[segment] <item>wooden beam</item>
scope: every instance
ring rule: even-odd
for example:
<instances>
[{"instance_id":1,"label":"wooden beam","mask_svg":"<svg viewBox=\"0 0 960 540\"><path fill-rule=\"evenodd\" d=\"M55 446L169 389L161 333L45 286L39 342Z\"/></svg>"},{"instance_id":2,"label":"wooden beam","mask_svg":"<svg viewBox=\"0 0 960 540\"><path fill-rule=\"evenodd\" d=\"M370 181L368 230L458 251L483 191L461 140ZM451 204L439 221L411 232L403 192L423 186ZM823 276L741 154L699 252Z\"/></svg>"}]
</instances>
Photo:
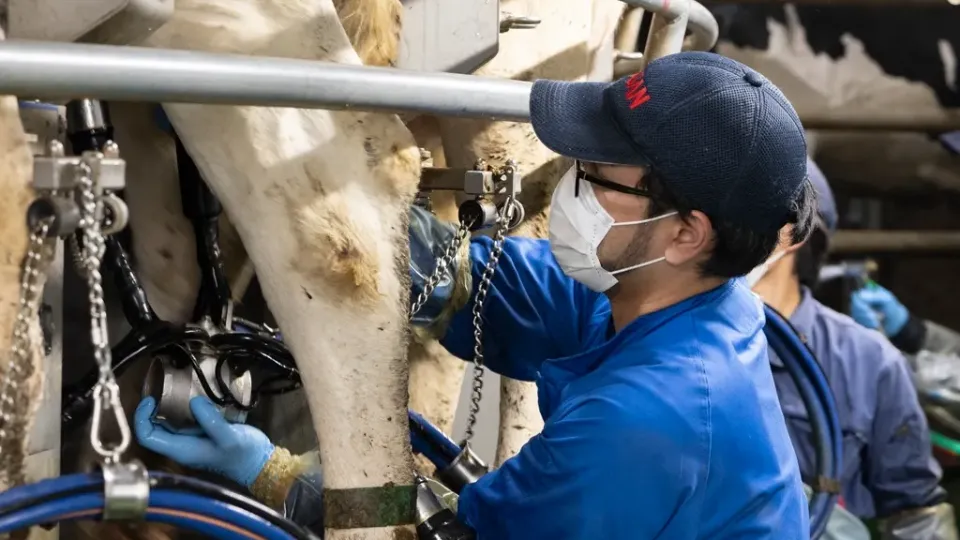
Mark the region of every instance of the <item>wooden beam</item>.
<instances>
[{"instance_id":1,"label":"wooden beam","mask_svg":"<svg viewBox=\"0 0 960 540\"><path fill-rule=\"evenodd\" d=\"M845 130L884 131L942 133L960 130L960 109L939 109L931 108L923 111L891 108L881 111L876 110L868 111L847 108L840 109L799 110L798 113L805 128L817 130Z\"/></svg>"},{"instance_id":2,"label":"wooden beam","mask_svg":"<svg viewBox=\"0 0 960 540\"><path fill-rule=\"evenodd\" d=\"M836 253L893 252L921 251L928 252L955 252L960 253L960 231L909 231L901 230L895 231L873 230L841 230L836 232L832 238L830 251Z\"/></svg>"}]
</instances>

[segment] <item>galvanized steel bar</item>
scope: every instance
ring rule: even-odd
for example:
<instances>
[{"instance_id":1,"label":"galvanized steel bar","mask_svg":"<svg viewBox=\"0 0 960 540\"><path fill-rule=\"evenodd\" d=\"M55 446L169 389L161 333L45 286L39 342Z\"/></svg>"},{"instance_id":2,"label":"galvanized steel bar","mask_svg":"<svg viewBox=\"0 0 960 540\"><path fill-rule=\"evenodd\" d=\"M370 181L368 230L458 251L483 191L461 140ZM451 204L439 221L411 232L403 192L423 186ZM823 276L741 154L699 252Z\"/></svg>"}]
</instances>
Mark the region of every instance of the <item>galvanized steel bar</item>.
<instances>
[{"instance_id":1,"label":"galvanized steel bar","mask_svg":"<svg viewBox=\"0 0 960 540\"><path fill-rule=\"evenodd\" d=\"M245 105L389 112L412 112L448 116L520 121L529 121L530 82L445 73L427 73L397 69L337 64L328 62L146 48L14 40L0 43L0 93L51 100L82 97L109 100Z\"/></svg>"},{"instance_id":2,"label":"galvanized steel bar","mask_svg":"<svg viewBox=\"0 0 960 540\"><path fill-rule=\"evenodd\" d=\"M628 5L650 11L670 21L686 15L688 19L687 26L691 31L692 35L691 49L696 50L710 50L716 43L719 36L719 29L717 21L705 7L695 0L622 0Z\"/></svg>"}]
</instances>

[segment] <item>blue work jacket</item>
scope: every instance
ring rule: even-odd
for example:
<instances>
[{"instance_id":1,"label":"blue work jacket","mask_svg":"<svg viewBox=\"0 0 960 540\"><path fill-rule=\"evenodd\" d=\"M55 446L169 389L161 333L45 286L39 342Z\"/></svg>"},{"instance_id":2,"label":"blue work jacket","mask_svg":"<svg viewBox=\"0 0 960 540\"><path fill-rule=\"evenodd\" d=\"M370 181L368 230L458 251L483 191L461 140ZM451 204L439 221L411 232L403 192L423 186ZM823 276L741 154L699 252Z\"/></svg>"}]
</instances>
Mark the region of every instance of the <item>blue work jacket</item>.
<instances>
[{"instance_id":1,"label":"blue work jacket","mask_svg":"<svg viewBox=\"0 0 960 540\"><path fill-rule=\"evenodd\" d=\"M938 486L942 471L932 455L928 428L903 355L878 332L863 327L848 317L820 304L804 287L801 302L789 321L812 349L824 370L835 397L843 436L843 466L841 482L842 505L860 518L886 517L904 510L937 504L943 500L943 490ZM805 481L814 486L815 458L811 424L796 387L779 358L771 349L769 354L778 394Z\"/></svg>"},{"instance_id":2,"label":"blue work jacket","mask_svg":"<svg viewBox=\"0 0 960 540\"><path fill-rule=\"evenodd\" d=\"M462 490L458 516L477 531L479 540L636 540L751 539L808 540L808 511L795 456L781 413L768 360L761 303L740 278L636 320L615 334L608 299L565 276L544 240L508 238L483 311L485 363L496 372L517 379L537 382L544 429L501 467ZM456 314L442 343L457 357L471 359L474 342L470 304ZM478 238L470 246L474 285L478 284L493 243L487 238Z\"/></svg>"}]
</instances>

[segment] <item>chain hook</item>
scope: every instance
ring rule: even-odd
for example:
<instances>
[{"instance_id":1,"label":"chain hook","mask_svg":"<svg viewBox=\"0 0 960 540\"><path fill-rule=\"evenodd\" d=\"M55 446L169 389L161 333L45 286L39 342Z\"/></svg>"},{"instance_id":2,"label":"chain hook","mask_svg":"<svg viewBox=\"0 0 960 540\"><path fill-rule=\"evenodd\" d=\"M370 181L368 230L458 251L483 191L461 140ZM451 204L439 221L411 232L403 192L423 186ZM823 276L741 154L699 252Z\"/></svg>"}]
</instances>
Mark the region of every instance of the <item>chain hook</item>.
<instances>
[{"instance_id":1,"label":"chain hook","mask_svg":"<svg viewBox=\"0 0 960 540\"><path fill-rule=\"evenodd\" d=\"M506 233L517 211L515 206L520 204L512 194L506 200L501 208L496 221L493 245L478 287L473 309L474 347L472 392L470 409L465 432L465 442L469 442L473 437L482 399L483 379L485 372L483 350L483 335L482 314L485 303L502 251Z\"/></svg>"},{"instance_id":2,"label":"chain hook","mask_svg":"<svg viewBox=\"0 0 960 540\"><path fill-rule=\"evenodd\" d=\"M121 456L128 448L132 438L129 424L123 411L119 396L119 387L115 381L108 382L99 382L94 390L94 410L90 435L90 441L93 448L108 464L119 463ZM102 422L103 412L108 409L113 413L114 419L120 431L120 442L109 449L103 442L102 436Z\"/></svg>"}]
</instances>

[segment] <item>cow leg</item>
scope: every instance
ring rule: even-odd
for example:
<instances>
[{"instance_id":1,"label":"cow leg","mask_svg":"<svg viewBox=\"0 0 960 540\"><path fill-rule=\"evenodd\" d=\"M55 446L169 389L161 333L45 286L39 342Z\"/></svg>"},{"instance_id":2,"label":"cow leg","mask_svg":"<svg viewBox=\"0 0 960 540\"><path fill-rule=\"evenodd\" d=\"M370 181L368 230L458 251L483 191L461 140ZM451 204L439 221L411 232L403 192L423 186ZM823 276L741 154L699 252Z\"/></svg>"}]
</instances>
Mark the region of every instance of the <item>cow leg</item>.
<instances>
[{"instance_id":1,"label":"cow leg","mask_svg":"<svg viewBox=\"0 0 960 540\"><path fill-rule=\"evenodd\" d=\"M320 445L324 471L327 534L330 539L392 539L413 534L411 527L375 525L397 521L378 509L412 501L412 461L406 417L408 367L406 362L408 289L407 212L418 183L419 155L412 137L395 115L221 106L165 105L169 118L234 225L255 266L264 295L298 363ZM175 18L150 39L150 45L359 63L329 0L274 4L249 0L180 0Z\"/></svg>"},{"instance_id":2,"label":"cow leg","mask_svg":"<svg viewBox=\"0 0 960 540\"><path fill-rule=\"evenodd\" d=\"M585 79L590 71L590 51L591 3L578 0L547 1L535 0L505 0L500 7L511 14L535 16L543 20L537 28L528 30L513 30L501 35L500 53L478 71L479 75L527 80L546 78L569 80ZM479 157L494 165L501 165L508 159L515 160L524 176L521 200L526 210L527 221L512 233L527 236L546 237L546 213L554 185L570 163L559 158L540 143L529 124L441 118L439 121L448 165L469 168ZM497 454L498 463L515 454L531 435L540 431L542 422L536 409L536 389L534 385L501 377L501 420Z\"/></svg>"},{"instance_id":3,"label":"cow leg","mask_svg":"<svg viewBox=\"0 0 960 540\"><path fill-rule=\"evenodd\" d=\"M33 198L31 185L33 171L32 154L19 114L17 99L13 96L0 96L0 179L3 195L0 199L0 351L4 352L0 366L0 377L6 376L13 329L19 308L21 264L28 250L28 233L25 222L26 210ZM7 426L9 440L24 444L18 448L9 447L2 449L16 460L22 460L26 453L26 434L30 432L32 419L41 401L43 377L39 325L33 324L30 332L34 346L30 351L31 361L33 365L32 374L18 390L19 397L12 408L5 408L6 412L26 421L22 426ZM0 42L4 37L4 31L0 26ZM0 491L6 487L0 479Z\"/></svg>"}]
</instances>

